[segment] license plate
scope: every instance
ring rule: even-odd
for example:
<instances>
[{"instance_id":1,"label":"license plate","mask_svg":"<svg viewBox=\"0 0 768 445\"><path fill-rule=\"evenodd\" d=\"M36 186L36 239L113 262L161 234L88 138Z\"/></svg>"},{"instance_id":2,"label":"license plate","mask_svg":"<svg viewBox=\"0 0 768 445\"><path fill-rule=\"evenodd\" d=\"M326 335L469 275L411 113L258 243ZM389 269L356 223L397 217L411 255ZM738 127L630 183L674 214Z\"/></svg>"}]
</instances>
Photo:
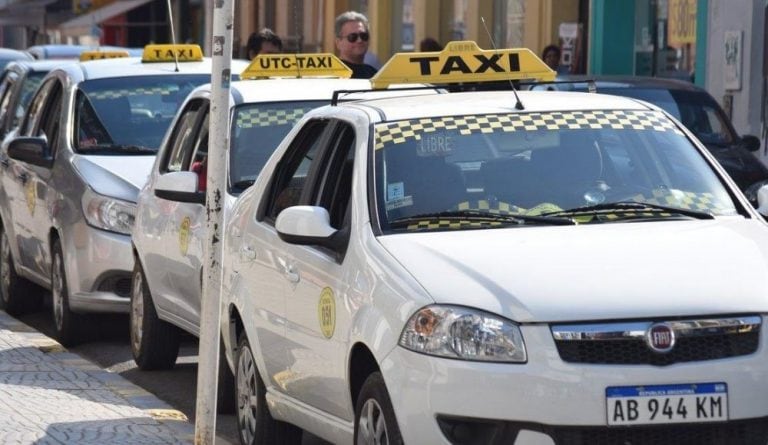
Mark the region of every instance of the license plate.
<instances>
[{"instance_id":1,"label":"license plate","mask_svg":"<svg viewBox=\"0 0 768 445\"><path fill-rule=\"evenodd\" d=\"M728 408L727 385L723 383L701 383L691 384L634 386L608 387L606 391L607 425L627 425L714 422L728 420Z\"/></svg>"}]
</instances>

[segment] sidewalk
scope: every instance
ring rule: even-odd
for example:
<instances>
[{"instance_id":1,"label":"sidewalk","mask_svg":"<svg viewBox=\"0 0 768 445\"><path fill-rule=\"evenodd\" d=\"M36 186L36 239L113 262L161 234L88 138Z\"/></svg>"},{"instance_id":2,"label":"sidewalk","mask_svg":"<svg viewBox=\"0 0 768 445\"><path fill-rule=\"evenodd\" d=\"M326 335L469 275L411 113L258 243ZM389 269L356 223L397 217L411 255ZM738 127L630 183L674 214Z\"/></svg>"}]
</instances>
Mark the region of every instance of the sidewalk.
<instances>
[{"instance_id":1,"label":"sidewalk","mask_svg":"<svg viewBox=\"0 0 768 445\"><path fill-rule=\"evenodd\" d=\"M118 375L104 370L75 354L68 352L55 341L0 311L0 444L33 444L37 445L82 444L189 444L194 442L194 427L183 414L151 394Z\"/></svg>"}]
</instances>

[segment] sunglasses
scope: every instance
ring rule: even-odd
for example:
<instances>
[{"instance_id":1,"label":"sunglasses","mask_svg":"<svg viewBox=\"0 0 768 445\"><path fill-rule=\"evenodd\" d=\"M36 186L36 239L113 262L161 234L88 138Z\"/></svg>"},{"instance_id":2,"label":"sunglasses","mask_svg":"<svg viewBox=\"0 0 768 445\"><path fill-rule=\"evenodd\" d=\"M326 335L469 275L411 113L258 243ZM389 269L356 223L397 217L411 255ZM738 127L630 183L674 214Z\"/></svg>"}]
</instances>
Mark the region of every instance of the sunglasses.
<instances>
[{"instance_id":1,"label":"sunglasses","mask_svg":"<svg viewBox=\"0 0 768 445\"><path fill-rule=\"evenodd\" d=\"M353 43L357 42L358 38L366 43L369 39L369 33L367 32L361 32L359 33L351 33L345 36L340 36L340 38L346 38L348 42Z\"/></svg>"}]
</instances>

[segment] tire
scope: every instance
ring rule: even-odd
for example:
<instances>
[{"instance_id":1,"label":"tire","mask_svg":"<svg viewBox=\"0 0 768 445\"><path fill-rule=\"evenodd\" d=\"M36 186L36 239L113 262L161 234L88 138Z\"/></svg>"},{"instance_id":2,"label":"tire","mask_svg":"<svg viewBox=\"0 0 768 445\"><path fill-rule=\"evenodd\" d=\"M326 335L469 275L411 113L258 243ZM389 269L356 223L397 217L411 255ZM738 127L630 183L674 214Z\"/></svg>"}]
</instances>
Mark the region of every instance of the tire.
<instances>
[{"instance_id":1,"label":"tire","mask_svg":"<svg viewBox=\"0 0 768 445\"><path fill-rule=\"evenodd\" d=\"M19 276L16 271L8 237L4 227L0 226L0 308L9 314L14 316L21 315L27 312L36 310L41 307L42 299L41 289L33 283Z\"/></svg>"},{"instance_id":2,"label":"tire","mask_svg":"<svg viewBox=\"0 0 768 445\"><path fill-rule=\"evenodd\" d=\"M270 413L266 401L266 388L258 373L255 360L246 335L243 333L240 337L238 343L238 351L235 374L237 407L237 425L241 444L248 445L273 444L277 445L301 443L302 431L295 426L275 420Z\"/></svg>"},{"instance_id":3,"label":"tire","mask_svg":"<svg viewBox=\"0 0 768 445\"><path fill-rule=\"evenodd\" d=\"M177 327L160 319L157 314L146 279L139 261L136 259L132 276L131 295L129 315L130 323L130 341L133 358L138 367L143 370L157 370L174 368L178 355L180 342L180 332Z\"/></svg>"},{"instance_id":4,"label":"tire","mask_svg":"<svg viewBox=\"0 0 768 445\"><path fill-rule=\"evenodd\" d=\"M51 285L52 305L51 303L54 325L55 338L64 346L71 346L77 343L81 339L82 333L81 329L84 323L82 323L83 316L75 313L70 310L69 299L69 294L63 258L63 253L60 240L55 239L52 248Z\"/></svg>"},{"instance_id":5,"label":"tire","mask_svg":"<svg viewBox=\"0 0 768 445\"><path fill-rule=\"evenodd\" d=\"M225 353L223 342L220 342L217 400L217 414L232 414L236 413L235 382L234 376L228 364Z\"/></svg>"},{"instance_id":6,"label":"tire","mask_svg":"<svg viewBox=\"0 0 768 445\"><path fill-rule=\"evenodd\" d=\"M385 445L402 445L403 441L385 383L380 372L374 372L367 378L362 387L356 403L355 412L354 437L356 445L380 444ZM383 418L383 422L379 419Z\"/></svg>"}]
</instances>

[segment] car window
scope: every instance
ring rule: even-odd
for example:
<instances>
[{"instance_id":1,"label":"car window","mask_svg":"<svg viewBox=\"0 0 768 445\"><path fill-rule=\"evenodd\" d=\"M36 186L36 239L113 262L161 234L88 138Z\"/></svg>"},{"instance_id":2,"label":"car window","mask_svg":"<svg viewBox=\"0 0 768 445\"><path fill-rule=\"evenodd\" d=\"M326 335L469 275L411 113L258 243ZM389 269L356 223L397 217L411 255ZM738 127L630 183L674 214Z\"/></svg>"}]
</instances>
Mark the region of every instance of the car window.
<instances>
[{"instance_id":1,"label":"car window","mask_svg":"<svg viewBox=\"0 0 768 445\"><path fill-rule=\"evenodd\" d=\"M170 137L167 142L168 146L160 167L160 172L167 172L180 171L185 169L185 160L188 164L193 147L193 143L196 132L197 126L204 104L203 100L191 100L182 112L173 129Z\"/></svg>"},{"instance_id":2,"label":"car window","mask_svg":"<svg viewBox=\"0 0 768 445\"><path fill-rule=\"evenodd\" d=\"M79 134L74 146L78 152L90 154L143 154L157 150L176 112L187 95L194 87L210 81L210 76L202 75L181 75L179 76L139 76L120 78L98 79L86 81L80 83L75 105L75 120Z\"/></svg>"},{"instance_id":3,"label":"car window","mask_svg":"<svg viewBox=\"0 0 768 445\"><path fill-rule=\"evenodd\" d=\"M676 126L662 112L633 110L525 113L433 118L428 123L423 120L385 122L375 125L375 194L379 219L385 229L388 222L451 211L473 210L493 214L536 215L584 206L622 201L656 204L701 211L718 215L736 214L735 205L719 178L699 152ZM425 229L441 228L462 229L472 225L419 226Z\"/></svg>"},{"instance_id":4,"label":"car window","mask_svg":"<svg viewBox=\"0 0 768 445\"><path fill-rule=\"evenodd\" d=\"M8 113L14 89L13 86L18 79L18 74L12 71L8 71L4 77L0 86L0 122L2 122L2 132L4 135L8 127L6 123L9 119Z\"/></svg>"},{"instance_id":5,"label":"car window","mask_svg":"<svg viewBox=\"0 0 768 445\"><path fill-rule=\"evenodd\" d=\"M229 158L229 175L230 193L237 195L253 183L266 162L297 121L301 119L306 112L327 103L327 101L298 101L294 102L243 104L236 107L233 118Z\"/></svg>"},{"instance_id":6,"label":"car window","mask_svg":"<svg viewBox=\"0 0 768 445\"><path fill-rule=\"evenodd\" d=\"M51 92L58 83L58 79L49 79L35 94L31 102L27 113L25 114L21 130L21 134L27 136L36 135L41 120L45 111L45 105Z\"/></svg>"},{"instance_id":7,"label":"car window","mask_svg":"<svg viewBox=\"0 0 768 445\"><path fill-rule=\"evenodd\" d=\"M269 220L274 221L282 210L288 207L300 204L302 195L309 175L323 141L323 135L328 125L326 120L311 120L306 123L288 148L276 169L271 180L268 197L265 206L259 213L259 220L265 217Z\"/></svg>"},{"instance_id":8,"label":"car window","mask_svg":"<svg viewBox=\"0 0 768 445\"><path fill-rule=\"evenodd\" d=\"M40 85L47 72L34 71L30 71L22 80L20 95L16 104L16 111L10 126L7 128L9 130L15 127L21 120L28 107L35 92Z\"/></svg>"},{"instance_id":9,"label":"car window","mask_svg":"<svg viewBox=\"0 0 768 445\"><path fill-rule=\"evenodd\" d=\"M331 226L338 230L344 225L352 190L352 181L356 138L354 127L345 122L338 122L328 143L327 159L317 175L319 179L315 185L315 190L310 195L310 201L314 204L325 208L329 212Z\"/></svg>"}]
</instances>

